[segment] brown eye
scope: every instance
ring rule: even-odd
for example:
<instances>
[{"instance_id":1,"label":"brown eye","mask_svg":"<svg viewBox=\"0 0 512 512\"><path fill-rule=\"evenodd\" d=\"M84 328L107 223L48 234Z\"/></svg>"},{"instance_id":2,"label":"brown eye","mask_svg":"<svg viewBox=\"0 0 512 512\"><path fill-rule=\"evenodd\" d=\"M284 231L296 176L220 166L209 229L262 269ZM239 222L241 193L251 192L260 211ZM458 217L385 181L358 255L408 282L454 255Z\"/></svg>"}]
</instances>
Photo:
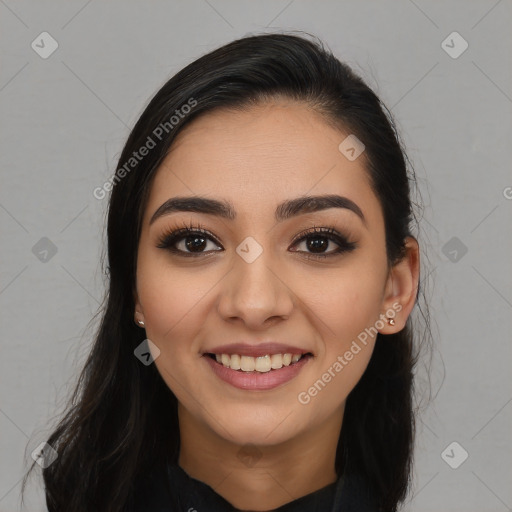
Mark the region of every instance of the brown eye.
<instances>
[{"instance_id":1,"label":"brown eye","mask_svg":"<svg viewBox=\"0 0 512 512\"><path fill-rule=\"evenodd\" d=\"M195 228L187 227L172 231L161 237L157 246L159 248L168 250L176 255L188 257L195 257L223 250L220 244L210 232L198 227ZM356 248L356 244L350 241L344 236L339 233L333 228L316 228L316 227L299 234L295 239L293 246L304 244L303 249L297 250L293 250L292 252L304 253L308 258L324 258L339 255L346 252L349 252ZM333 249L327 250L332 247Z\"/></svg>"},{"instance_id":2,"label":"brown eye","mask_svg":"<svg viewBox=\"0 0 512 512\"><path fill-rule=\"evenodd\" d=\"M333 228L315 228L300 234L298 238L294 243L294 247L303 243L304 250L300 250L295 252L305 252L309 258L324 258L352 251L357 245L353 242L349 242L346 237L340 234ZM327 251L327 248L334 246L334 250Z\"/></svg>"},{"instance_id":3,"label":"brown eye","mask_svg":"<svg viewBox=\"0 0 512 512\"><path fill-rule=\"evenodd\" d=\"M206 230L192 230L188 228L183 228L164 235L157 246L159 248L166 249L174 253L185 256L197 256L219 250L213 248L219 245L212 236ZM208 249L210 242L210 248Z\"/></svg>"}]
</instances>

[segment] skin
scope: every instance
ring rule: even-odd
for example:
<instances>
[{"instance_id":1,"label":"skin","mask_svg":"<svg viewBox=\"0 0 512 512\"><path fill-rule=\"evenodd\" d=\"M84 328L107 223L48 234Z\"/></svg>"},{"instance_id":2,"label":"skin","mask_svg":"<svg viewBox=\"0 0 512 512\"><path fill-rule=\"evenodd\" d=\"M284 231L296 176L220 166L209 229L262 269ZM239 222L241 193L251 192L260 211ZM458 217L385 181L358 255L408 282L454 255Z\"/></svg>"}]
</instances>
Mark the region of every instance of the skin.
<instances>
[{"instance_id":1,"label":"skin","mask_svg":"<svg viewBox=\"0 0 512 512\"><path fill-rule=\"evenodd\" d=\"M337 148L347 134L327 124L322 117L304 104L282 99L240 111L218 110L201 116L181 131L155 177L144 216L138 254L135 320L144 320L147 337L162 351L154 362L166 383L178 398L181 441L179 464L190 476L206 483L237 508L244 510L270 510L335 482L335 454L347 396L364 373L374 346L375 337L305 406L296 397L309 389L365 329L373 324L398 302L402 310L396 314L394 327L385 321L379 331L385 335L402 330L415 301L418 279L419 258L417 241L407 238L407 257L390 269L386 256L384 223L381 206L369 183L363 155L351 162ZM272 340L303 347L315 355L294 379L270 391L240 390L220 380L212 371L202 354L215 346L243 340L255 343ZM209 240L203 251L223 250L195 258L179 256L156 246L167 230L191 221L201 223L221 244ZM279 202L300 196L335 193L352 199L364 213L365 222L349 209L331 208L323 211L305 214L276 223L273 212ZM170 197L197 195L229 200L238 212L235 221L200 213L174 212L148 223L155 210ZM332 227L358 245L353 251L322 259L306 259L314 254L303 240L292 246L294 236L311 227ZM249 265L234 250L249 235L263 247L263 253ZM330 241L325 253L335 251L337 244ZM187 252L183 238L178 247Z\"/></svg>"}]
</instances>

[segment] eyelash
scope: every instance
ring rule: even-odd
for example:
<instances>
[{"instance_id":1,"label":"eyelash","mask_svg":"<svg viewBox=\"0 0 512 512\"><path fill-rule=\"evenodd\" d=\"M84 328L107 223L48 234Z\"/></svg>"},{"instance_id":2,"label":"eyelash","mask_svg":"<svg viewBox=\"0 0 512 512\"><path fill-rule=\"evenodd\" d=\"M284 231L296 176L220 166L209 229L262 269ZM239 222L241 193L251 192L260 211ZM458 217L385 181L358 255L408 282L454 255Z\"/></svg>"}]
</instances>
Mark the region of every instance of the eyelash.
<instances>
[{"instance_id":1,"label":"eyelash","mask_svg":"<svg viewBox=\"0 0 512 512\"><path fill-rule=\"evenodd\" d=\"M309 253L302 251L295 251L305 253L307 259L323 259L336 256L353 251L357 246L355 242L351 242L344 236L338 233L334 227L321 228L315 227L303 231L296 236L292 241L292 245L296 245L301 242L310 238L325 238L336 243L339 247L335 250L325 254L319 253ZM199 257L209 253L203 252L193 253L180 250L173 247L175 244L185 238L195 235L203 236L213 241L218 245L221 245L211 233L200 224L196 224L190 223L181 227L177 226L170 229L161 236L158 241L157 248L165 249L180 256L189 257Z\"/></svg>"}]
</instances>

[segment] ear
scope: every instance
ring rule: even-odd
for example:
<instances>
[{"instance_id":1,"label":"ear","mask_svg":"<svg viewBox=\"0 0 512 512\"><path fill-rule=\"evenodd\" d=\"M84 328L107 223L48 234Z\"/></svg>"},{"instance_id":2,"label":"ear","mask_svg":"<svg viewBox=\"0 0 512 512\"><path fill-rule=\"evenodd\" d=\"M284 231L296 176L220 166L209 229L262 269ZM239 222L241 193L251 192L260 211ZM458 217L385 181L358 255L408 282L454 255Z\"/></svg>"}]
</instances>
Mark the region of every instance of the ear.
<instances>
[{"instance_id":1,"label":"ear","mask_svg":"<svg viewBox=\"0 0 512 512\"><path fill-rule=\"evenodd\" d=\"M383 319L384 327L378 331L383 334L392 334L401 331L405 326L407 320L415 304L417 296L419 284L419 275L420 263L419 246L417 240L411 236L407 236L405 244L405 253L403 258L390 269L386 285L383 303L384 314L380 316ZM394 318L394 325L390 325L385 318Z\"/></svg>"},{"instance_id":2,"label":"ear","mask_svg":"<svg viewBox=\"0 0 512 512\"><path fill-rule=\"evenodd\" d=\"M144 315L142 306L139 299L138 294L136 290L133 290L133 298L135 306L134 316L134 320L136 324L140 327L139 321L145 322L144 321Z\"/></svg>"}]
</instances>

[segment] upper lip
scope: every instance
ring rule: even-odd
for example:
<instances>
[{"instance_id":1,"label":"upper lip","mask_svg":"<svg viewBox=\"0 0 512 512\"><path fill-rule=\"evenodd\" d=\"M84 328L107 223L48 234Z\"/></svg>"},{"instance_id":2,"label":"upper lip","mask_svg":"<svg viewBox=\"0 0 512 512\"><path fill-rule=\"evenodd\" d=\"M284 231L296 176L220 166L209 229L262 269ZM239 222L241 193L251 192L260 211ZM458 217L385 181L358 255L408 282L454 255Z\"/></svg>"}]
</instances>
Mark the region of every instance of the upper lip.
<instances>
[{"instance_id":1,"label":"upper lip","mask_svg":"<svg viewBox=\"0 0 512 512\"><path fill-rule=\"evenodd\" d=\"M228 344L214 347L205 351L205 354L211 353L216 354L225 354L230 355L235 354L256 357L275 354L286 354L284 353L298 354L302 355L310 352L309 350L286 344L271 342L258 343L260 344L236 343Z\"/></svg>"}]
</instances>

